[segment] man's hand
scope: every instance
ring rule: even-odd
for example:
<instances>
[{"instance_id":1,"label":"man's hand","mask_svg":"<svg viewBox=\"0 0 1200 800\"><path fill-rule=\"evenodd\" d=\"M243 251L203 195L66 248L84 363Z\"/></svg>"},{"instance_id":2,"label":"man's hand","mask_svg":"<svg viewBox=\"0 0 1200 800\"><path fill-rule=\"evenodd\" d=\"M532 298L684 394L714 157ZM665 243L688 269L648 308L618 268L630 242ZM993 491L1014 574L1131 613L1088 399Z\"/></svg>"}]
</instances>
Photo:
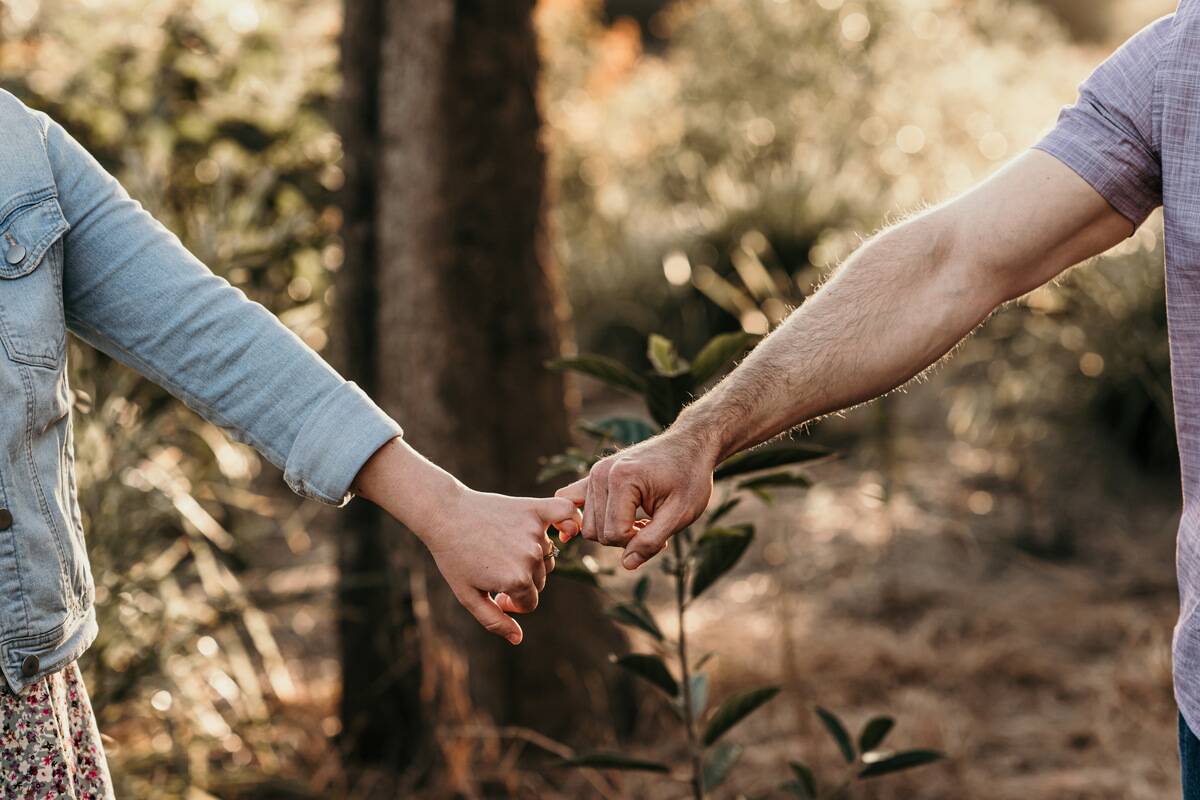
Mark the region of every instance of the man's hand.
<instances>
[{"instance_id":1,"label":"man's hand","mask_svg":"<svg viewBox=\"0 0 1200 800\"><path fill-rule=\"evenodd\" d=\"M517 498L473 491L419 454L399 438L383 446L362 468L353 486L356 492L379 505L414 532L425 544L457 599L485 628L516 645L522 641L523 631L510 614L534 611L549 574L555 568L554 547L545 531L552 524L567 538L579 532L580 516L574 504L562 498Z\"/></svg>"},{"instance_id":2,"label":"man's hand","mask_svg":"<svg viewBox=\"0 0 1200 800\"><path fill-rule=\"evenodd\" d=\"M626 569L635 569L663 550L671 536L691 523L703 513L711 497L716 451L701 437L680 431L669 432L606 458L595 464L587 477L558 491L556 495L584 508L582 535L606 545L625 547L622 562ZM638 509L643 510L649 519L638 520ZM563 532L564 541L573 535Z\"/></svg>"}]
</instances>

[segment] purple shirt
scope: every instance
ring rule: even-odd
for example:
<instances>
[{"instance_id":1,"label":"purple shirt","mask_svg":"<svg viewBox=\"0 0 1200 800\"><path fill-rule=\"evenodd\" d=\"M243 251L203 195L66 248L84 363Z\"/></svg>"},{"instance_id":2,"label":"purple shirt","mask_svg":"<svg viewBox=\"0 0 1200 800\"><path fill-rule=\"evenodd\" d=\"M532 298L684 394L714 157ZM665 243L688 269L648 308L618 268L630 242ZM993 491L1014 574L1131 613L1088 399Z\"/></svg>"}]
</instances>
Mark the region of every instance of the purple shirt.
<instances>
[{"instance_id":1,"label":"purple shirt","mask_svg":"<svg viewBox=\"0 0 1200 800\"><path fill-rule=\"evenodd\" d=\"M1200 731L1200 0L1182 0L1175 14L1155 22L1129 40L1082 84L1077 104L1063 110L1056 127L1037 147L1056 157L1086 180L1119 212L1137 226L1158 206L1163 205L1166 261L1167 306L1176 423L1182 475L1183 512L1177 540L1177 566L1181 608L1173 645L1175 693L1181 712L1193 731Z\"/></svg>"}]
</instances>

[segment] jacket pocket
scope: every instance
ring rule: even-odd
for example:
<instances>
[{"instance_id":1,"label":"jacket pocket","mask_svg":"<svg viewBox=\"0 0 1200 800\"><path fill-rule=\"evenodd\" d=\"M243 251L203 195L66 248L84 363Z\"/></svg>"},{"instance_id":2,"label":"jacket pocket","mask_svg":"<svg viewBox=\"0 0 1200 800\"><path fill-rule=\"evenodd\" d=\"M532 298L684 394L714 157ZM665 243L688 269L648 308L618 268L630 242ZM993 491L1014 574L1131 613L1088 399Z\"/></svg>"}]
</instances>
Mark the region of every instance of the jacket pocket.
<instances>
[{"instance_id":1,"label":"jacket pocket","mask_svg":"<svg viewBox=\"0 0 1200 800\"><path fill-rule=\"evenodd\" d=\"M0 338L10 359L21 364L50 368L60 367L66 335L62 287L63 235L70 227L55 196L51 195L19 205L6 214L0 222Z\"/></svg>"}]
</instances>

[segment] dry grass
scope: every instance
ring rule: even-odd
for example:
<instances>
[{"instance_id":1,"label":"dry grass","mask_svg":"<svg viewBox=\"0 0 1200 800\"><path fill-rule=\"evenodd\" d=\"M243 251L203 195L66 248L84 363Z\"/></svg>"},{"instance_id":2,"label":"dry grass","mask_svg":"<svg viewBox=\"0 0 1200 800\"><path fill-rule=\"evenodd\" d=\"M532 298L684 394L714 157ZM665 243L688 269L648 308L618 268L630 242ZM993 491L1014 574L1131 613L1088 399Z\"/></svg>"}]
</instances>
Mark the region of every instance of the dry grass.
<instances>
[{"instance_id":1,"label":"dry grass","mask_svg":"<svg viewBox=\"0 0 1200 800\"><path fill-rule=\"evenodd\" d=\"M760 796L784 779L788 759L804 758L829 782L842 776L839 758L811 713L816 703L834 709L856 728L871 715L886 712L898 717L892 745L939 748L951 755L949 762L856 788L852 800L1160 798L1173 795L1177 781L1169 646L1176 605L1173 564L1176 491L1172 480L1143 477L1093 435L1063 431L1034 450L1023 467L1052 477L1032 497L1022 490L1023 472L1001 479L986 469L990 459L946 434L935 383L893 400L896 416L890 481L879 473L879 449L867 438L846 446L847 458L815 469L816 488L743 511L758 527L760 537L742 564L692 609L690 632L697 653L715 650L713 697L760 683L783 683L784 693L730 737L750 746L723 796ZM286 600L268 611L297 688L292 700L274 702L270 720L279 763L245 765L213 782L218 797L362 796L339 770L332 743L338 685L332 633L332 543L316 525L311 549L294 552L279 543L244 580ZM495 759L478 773L507 788L478 796L670 798L683 795L676 786L638 777L569 776L547 766L549 744L515 731L480 731ZM657 696L647 693L642 725L628 751L672 759L667 713ZM128 746L148 731L120 730L115 762L146 757ZM855 437L867 416L860 412L826 432ZM1055 558L1031 556L1029 542L1051 542ZM665 580L660 578L651 602L667 603Z\"/></svg>"},{"instance_id":2,"label":"dry grass","mask_svg":"<svg viewBox=\"0 0 1200 800\"><path fill-rule=\"evenodd\" d=\"M819 471L820 484L805 497L778 504L757 517L761 540L745 564L692 614L698 650L718 650L716 694L751 684L782 681L786 692L740 732L753 753L737 772L739 789L754 795L776 783L788 758L808 759L830 778L841 776L838 756L810 712L816 703L836 710L857 726L876 713L893 713L899 721L893 745L941 748L952 761L862 788L854 797L880 800L974 798L1045 800L1065 798L1163 798L1175 791L1177 776L1170 671L1170 635L1177 607L1173 567L1176 502L1171 480L1142 479L1098 440L1066 435L1044 450L1057 450L1069 489L1032 505L1055 504L1030 518L1031 502L1015 489L1021 481L997 482L953 464L971 460L935 428L916 426L897 442L897 474L889 502L883 502L870 448ZM1036 558L1017 545L1044 524L1076 542L1073 557L1055 560ZM978 498L979 484L988 484L991 510ZM629 789L631 796L658 797L648 786ZM901 398L901 412L921 405L920 399Z\"/></svg>"}]
</instances>

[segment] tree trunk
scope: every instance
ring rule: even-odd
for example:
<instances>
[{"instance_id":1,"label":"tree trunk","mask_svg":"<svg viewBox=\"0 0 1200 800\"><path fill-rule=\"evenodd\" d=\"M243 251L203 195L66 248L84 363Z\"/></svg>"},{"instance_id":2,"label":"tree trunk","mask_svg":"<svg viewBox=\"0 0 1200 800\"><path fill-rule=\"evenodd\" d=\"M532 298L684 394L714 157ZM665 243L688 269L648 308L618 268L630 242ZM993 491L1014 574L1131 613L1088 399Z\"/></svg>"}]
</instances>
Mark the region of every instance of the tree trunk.
<instances>
[{"instance_id":1,"label":"tree trunk","mask_svg":"<svg viewBox=\"0 0 1200 800\"><path fill-rule=\"evenodd\" d=\"M537 458L561 450L568 440L568 415L562 378L545 370L544 362L560 353L567 311L558 271L544 246L542 222L545 173L537 101L538 52L531 24L532 0L397 0L385 3L347 2L345 114L341 124L346 155L346 265L338 277L342 338L374 396L403 426L412 445L478 490L536 494ZM517 649L482 630L456 602L410 537L363 509L345 517L349 569L371 558L392 568L387 585L363 590L363 604L346 591L344 655L364 684L352 683L348 671L343 706L348 731L356 714L372 708L394 723L399 713L416 715L406 729L423 726L410 701L394 697L424 682L426 699L445 690L446 660L431 656L431 638L465 665L471 701L498 723L530 726L557 737L578 741L607 716L606 657L621 641L601 613L599 599L589 588L553 577L538 612L522 619L527 641ZM411 626L413 604L391 594L403 579L400 563L429 572L424 664L408 664L418 645L397 630L371 639L355 615L385 611L386 627ZM403 649L387 653L365 640ZM437 723L452 723L441 705ZM398 744L391 749L402 756L413 748ZM400 685L378 690L381 681Z\"/></svg>"},{"instance_id":2,"label":"tree trunk","mask_svg":"<svg viewBox=\"0 0 1200 800\"><path fill-rule=\"evenodd\" d=\"M396 545L396 532L384 525L385 517L375 505L358 500L339 512L339 628L344 691L341 698L342 740L350 760L373 765L412 766L430 737L420 698L422 672L408 568ZM343 90L335 121L344 145L343 231L344 267L338 274L334 340L336 361L343 373L374 397L379 391L377 308L376 173L379 146L378 111L379 33L383 18L383 0L352 0L346 3L342 43Z\"/></svg>"}]
</instances>

